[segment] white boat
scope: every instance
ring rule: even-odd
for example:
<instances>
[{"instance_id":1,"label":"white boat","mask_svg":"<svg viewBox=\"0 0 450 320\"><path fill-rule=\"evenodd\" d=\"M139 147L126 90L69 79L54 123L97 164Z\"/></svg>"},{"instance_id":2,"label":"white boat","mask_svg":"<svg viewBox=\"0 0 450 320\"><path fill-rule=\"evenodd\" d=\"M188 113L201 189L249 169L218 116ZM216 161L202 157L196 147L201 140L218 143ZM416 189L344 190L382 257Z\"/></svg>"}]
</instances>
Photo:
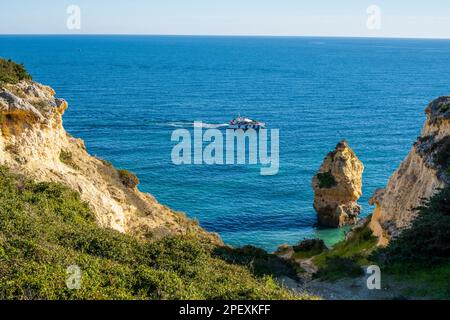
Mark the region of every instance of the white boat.
<instances>
[{"instance_id":1,"label":"white boat","mask_svg":"<svg viewBox=\"0 0 450 320\"><path fill-rule=\"evenodd\" d=\"M233 130L240 129L246 130L249 129L253 129L257 130L263 128L265 128L265 123L250 119L245 117L239 116L238 117L230 121L229 126L228 124L228 129L235 129Z\"/></svg>"}]
</instances>

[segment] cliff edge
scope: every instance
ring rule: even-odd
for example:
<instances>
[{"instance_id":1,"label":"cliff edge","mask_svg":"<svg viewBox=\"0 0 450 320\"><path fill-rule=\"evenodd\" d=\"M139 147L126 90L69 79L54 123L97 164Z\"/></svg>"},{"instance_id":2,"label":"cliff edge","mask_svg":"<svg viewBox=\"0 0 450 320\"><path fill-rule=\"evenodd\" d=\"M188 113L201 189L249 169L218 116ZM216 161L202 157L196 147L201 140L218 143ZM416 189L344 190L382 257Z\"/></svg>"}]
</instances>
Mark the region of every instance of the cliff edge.
<instances>
[{"instance_id":1,"label":"cliff edge","mask_svg":"<svg viewBox=\"0 0 450 320\"><path fill-rule=\"evenodd\" d=\"M379 240L378 245L387 245L390 239L399 235L401 231L408 227L417 214L413 209L421 205L423 200L429 198L450 182L450 96L445 96L437 99L429 104L425 111L427 118L420 137L416 141L406 158L390 178L385 189L378 189L369 201L376 206L371 219L370 227Z\"/></svg>"},{"instance_id":2,"label":"cliff edge","mask_svg":"<svg viewBox=\"0 0 450 320\"><path fill-rule=\"evenodd\" d=\"M219 236L205 231L184 215L158 203L150 194L140 192L136 187L138 180L134 175L124 170L117 170L108 162L89 155L82 140L73 137L64 130L62 116L68 105L66 101L55 97L54 89L26 79L14 83L0 82L0 164L8 166L14 171L22 173L38 181L59 182L78 192L82 200L88 203L93 211L100 226L113 229L147 239L158 239L168 235L184 234L194 232L216 243L220 243Z\"/></svg>"}]
</instances>

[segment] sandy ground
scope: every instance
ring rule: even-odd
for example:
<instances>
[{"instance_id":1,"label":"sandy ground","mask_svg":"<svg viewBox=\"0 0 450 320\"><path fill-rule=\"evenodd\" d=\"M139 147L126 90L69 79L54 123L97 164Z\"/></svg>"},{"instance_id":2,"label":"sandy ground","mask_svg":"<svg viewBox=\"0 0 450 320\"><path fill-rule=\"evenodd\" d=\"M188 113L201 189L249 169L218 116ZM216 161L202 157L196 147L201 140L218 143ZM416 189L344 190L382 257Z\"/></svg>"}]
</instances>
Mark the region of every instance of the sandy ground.
<instances>
[{"instance_id":1,"label":"sandy ground","mask_svg":"<svg viewBox=\"0 0 450 320\"><path fill-rule=\"evenodd\" d=\"M396 281L392 276L381 276L381 289L369 289L367 285L368 274L357 278L345 278L334 281L322 281L318 279L313 279L313 274L318 270L311 259L295 260L306 272L299 275L301 279L297 280L287 277L281 277L277 280L284 286L298 293L305 293L321 297L326 300L381 300L404 299L417 299L417 297L405 296L405 292L409 292L416 287L414 284ZM428 299L425 297L420 297L420 299Z\"/></svg>"},{"instance_id":2,"label":"sandy ground","mask_svg":"<svg viewBox=\"0 0 450 320\"><path fill-rule=\"evenodd\" d=\"M302 283L287 277L280 278L279 281L286 287L298 293L306 293L318 296L326 300L380 300L407 299L403 294L408 287L408 285L398 283L390 279L383 282L382 279L381 289L373 289L371 290L367 288L367 278L363 276L358 278L348 278L342 279L332 282L327 281L313 280Z\"/></svg>"}]
</instances>

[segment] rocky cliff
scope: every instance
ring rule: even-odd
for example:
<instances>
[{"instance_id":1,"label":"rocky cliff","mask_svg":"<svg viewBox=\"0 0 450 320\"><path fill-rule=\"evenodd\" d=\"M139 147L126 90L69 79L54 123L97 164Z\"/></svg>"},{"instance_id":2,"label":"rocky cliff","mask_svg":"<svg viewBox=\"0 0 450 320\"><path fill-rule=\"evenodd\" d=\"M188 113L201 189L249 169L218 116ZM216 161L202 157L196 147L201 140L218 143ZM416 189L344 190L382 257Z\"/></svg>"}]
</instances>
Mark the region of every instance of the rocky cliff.
<instances>
[{"instance_id":1,"label":"rocky cliff","mask_svg":"<svg viewBox=\"0 0 450 320\"><path fill-rule=\"evenodd\" d=\"M408 227L417 214L413 209L419 206L424 199L428 199L440 188L449 182L450 178L450 96L446 96L437 99L430 103L426 109L427 119L421 134L405 159L391 177L385 189L378 189L369 202L376 206L371 219L370 226L374 233L379 239L379 245L386 245L391 238L397 236L404 228Z\"/></svg>"},{"instance_id":2,"label":"rocky cliff","mask_svg":"<svg viewBox=\"0 0 450 320\"><path fill-rule=\"evenodd\" d=\"M321 225L333 227L340 227L349 224L353 224L357 221L357 217L360 212L360 206L356 203L362 194L362 174L364 169L363 165L354 152L349 146L346 141L342 141L336 145L335 151L330 152L325 158L318 172L312 179L312 186L315 192L314 207L318 214L318 221Z\"/></svg>"},{"instance_id":3,"label":"rocky cliff","mask_svg":"<svg viewBox=\"0 0 450 320\"><path fill-rule=\"evenodd\" d=\"M174 211L158 203L151 195L140 192L133 183L129 183L130 177L137 181L134 176L124 171L118 171L109 163L88 154L82 140L72 137L63 129L62 116L68 105L63 99L55 98L55 92L51 88L29 80L23 80L15 84L0 84L0 123L1 127L0 144L0 164L8 166L13 170L27 175L38 181L60 182L80 193L82 200L86 201L95 213L99 225L142 237L157 239L170 234L183 234L193 231L215 242L220 242L218 236L206 232L183 214Z\"/></svg>"}]
</instances>

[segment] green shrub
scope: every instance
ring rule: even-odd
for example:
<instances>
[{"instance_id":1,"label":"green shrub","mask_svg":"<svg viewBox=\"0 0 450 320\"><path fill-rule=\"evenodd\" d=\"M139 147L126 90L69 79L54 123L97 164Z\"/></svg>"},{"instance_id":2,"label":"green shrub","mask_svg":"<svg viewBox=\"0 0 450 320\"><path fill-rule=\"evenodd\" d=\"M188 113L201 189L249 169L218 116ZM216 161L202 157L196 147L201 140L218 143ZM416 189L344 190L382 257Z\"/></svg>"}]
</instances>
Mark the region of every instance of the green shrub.
<instances>
[{"instance_id":1,"label":"green shrub","mask_svg":"<svg viewBox=\"0 0 450 320\"><path fill-rule=\"evenodd\" d=\"M5 83L15 84L22 80L31 80L32 78L28 73L23 65L24 64L18 64L10 60L11 59L7 60L0 58L0 84Z\"/></svg>"},{"instance_id":2,"label":"green shrub","mask_svg":"<svg viewBox=\"0 0 450 320\"><path fill-rule=\"evenodd\" d=\"M372 255L376 248L377 238L372 233L371 229L369 227L370 215L361 227L354 229L346 239L338 243L329 250L322 253L314 257L314 263L318 266L319 270L315 277L331 280L334 280L343 277L352 277L359 276L361 272L356 272L356 269L362 270L361 267L370 264L373 260ZM336 267L332 265L336 263Z\"/></svg>"},{"instance_id":3,"label":"green shrub","mask_svg":"<svg viewBox=\"0 0 450 320\"><path fill-rule=\"evenodd\" d=\"M319 278L322 280L334 281L342 278L349 277L351 278L358 277L364 274L361 264L360 266L354 259L350 258L345 258L337 256L331 256L326 258L325 265L321 268L314 275L315 278Z\"/></svg>"},{"instance_id":4,"label":"green shrub","mask_svg":"<svg viewBox=\"0 0 450 320\"><path fill-rule=\"evenodd\" d=\"M126 187L131 188L135 188L139 183L140 182L136 175L127 170L118 170L119 177L121 181Z\"/></svg>"},{"instance_id":5,"label":"green shrub","mask_svg":"<svg viewBox=\"0 0 450 320\"><path fill-rule=\"evenodd\" d=\"M319 183L319 188L331 188L337 185L337 183L331 172L325 172L323 173L318 173L317 176Z\"/></svg>"},{"instance_id":6,"label":"green shrub","mask_svg":"<svg viewBox=\"0 0 450 320\"><path fill-rule=\"evenodd\" d=\"M35 100L30 103L36 108L40 110L44 109L48 106L48 102L44 100Z\"/></svg>"},{"instance_id":7,"label":"green shrub","mask_svg":"<svg viewBox=\"0 0 450 320\"><path fill-rule=\"evenodd\" d=\"M392 240L387 247L376 252L374 256L386 274L392 275L398 280L413 284L411 288L411 295L437 299L450 299L450 288L449 284L450 278L450 188L448 185L417 208L418 216L412 223L410 228L403 231L398 238Z\"/></svg>"},{"instance_id":8,"label":"green shrub","mask_svg":"<svg viewBox=\"0 0 450 320\"><path fill-rule=\"evenodd\" d=\"M151 243L108 229L100 228L87 204L81 201L79 194L59 184L29 181L22 176L12 174L4 167L0 167L0 291L3 299L288 299L295 298L291 293L281 288L268 276L257 277L246 267L226 262L213 252L217 248L192 235L170 237ZM76 264L82 271L80 290L71 290L66 287L67 267Z\"/></svg>"},{"instance_id":9,"label":"green shrub","mask_svg":"<svg viewBox=\"0 0 450 320\"><path fill-rule=\"evenodd\" d=\"M388 266L397 263L410 263L434 266L440 263L450 260L450 186L447 186L428 200L425 201L421 207L417 208L418 216L412 223L411 227L403 231L398 238L392 241L387 248L379 252L378 256L384 260Z\"/></svg>"},{"instance_id":10,"label":"green shrub","mask_svg":"<svg viewBox=\"0 0 450 320\"><path fill-rule=\"evenodd\" d=\"M437 148L436 161L439 166L445 170L447 170L450 166L450 136L448 136L439 141Z\"/></svg>"},{"instance_id":11,"label":"green shrub","mask_svg":"<svg viewBox=\"0 0 450 320\"><path fill-rule=\"evenodd\" d=\"M264 276L268 275L273 276L280 276L284 275L295 279L297 276L296 272L297 268L296 264L285 260L273 254L269 254L265 250L249 245L238 248L226 247L220 247L214 250L215 255L230 263L246 266L248 268L257 276Z\"/></svg>"},{"instance_id":12,"label":"green shrub","mask_svg":"<svg viewBox=\"0 0 450 320\"><path fill-rule=\"evenodd\" d=\"M60 155L59 157L61 162L65 163L71 161L72 161L72 153L70 151L62 150L60 151Z\"/></svg>"},{"instance_id":13,"label":"green shrub","mask_svg":"<svg viewBox=\"0 0 450 320\"><path fill-rule=\"evenodd\" d=\"M450 103L446 103L448 104L442 104L444 105L440 106L439 110L442 112L445 112L449 110L450 108Z\"/></svg>"},{"instance_id":14,"label":"green shrub","mask_svg":"<svg viewBox=\"0 0 450 320\"><path fill-rule=\"evenodd\" d=\"M64 150L62 150L61 149L59 158L61 162L73 168L78 170L79 168L79 166L74 162L72 153L70 151Z\"/></svg>"},{"instance_id":15,"label":"green shrub","mask_svg":"<svg viewBox=\"0 0 450 320\"><path fill-rule=\"evenodd\" d=\"M319 239L305 239L298 244L293 246L294 253L293 257L297 259L304 259L312 257L317 255L320 254L328 249L325 244L323 240Z\"/></svg>"}]
</instances>

